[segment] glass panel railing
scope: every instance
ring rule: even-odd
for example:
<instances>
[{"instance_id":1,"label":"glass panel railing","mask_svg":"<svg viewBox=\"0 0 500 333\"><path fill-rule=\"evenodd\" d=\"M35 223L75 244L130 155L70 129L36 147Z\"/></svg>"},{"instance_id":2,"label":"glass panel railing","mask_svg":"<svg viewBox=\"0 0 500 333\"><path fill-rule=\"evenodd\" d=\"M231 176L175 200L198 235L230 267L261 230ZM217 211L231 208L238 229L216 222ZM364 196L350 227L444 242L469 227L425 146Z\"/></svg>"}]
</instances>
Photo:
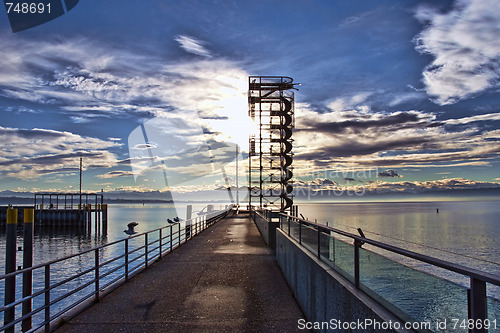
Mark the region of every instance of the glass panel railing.
<instances>
[{"instance_id":1,"label":"glass panel railing","mask_svg":"<svg viewBox=\"0 0 500 333\"><path fill-rule=\"evenodd\" d=\"M317 256L318 246L318 234L317 230L311 227L302 224L301 229L301 235L302 245L312 252Z\"/></svg>"},{"instance_id":2,"label":"glass panel railing","mask_svg":"<svg viewBox=\"0 0 500 333\"><path fill-rule=\"evenodd\" d=\"M490 329L491 332L498 330L500 330L500 300L492 297L488 297L487 302L487 312L490 326L492 327L488 328L486 329ZM491 285L491 284L487 284L487 288L493 285ZM489 323L484 323L487 324Z\"/></svg>"},{"instance_id":3,"label":"glass panel railing","mask_svg":"<svg viewBox=\"0 0 500 333\"><path fill-rule=\"evenodd\" d=\"M334 263L333 268L350 281L353 282L354 280L354 247L353 245L342 240L337 238L333 238L332 244L333 262Z\"/></svg>"},{"instance_id":4,"label":"glass panel railing","mask_svg":"<svg viewBox=\"0 0 500 333\"><path fill-rule=\"evenodd\" d=\"M468 319L467 302L467 289L454 283L404 265L387 258L379 254L360 248L360 283L363 290L403 320L425 322L432 323L432 331L442 331L437 327L437 323L447 322L447 332L455 320ZM459 328L455 328L455 332L461 332Z\"/></svg>"},{"instance_id":5,"label":"glass panel railing","mask_svg":"<svg viewBox=\"0 0 500 333\"><path fill-rule=\"evenodd\" d=\"M333 249L333 239L330 235L329 232L321 232L320 237L320 256L321 260L325 262L329 265L331 266L333 263L334 258L333 255L334 254Z\"/></svg>"},{"instance_id":6,"label":"glass panel railing","mask_svg":"<svg viewBox=\"0 0 500 333\"><path fill-rule=\"evenodd\" d=\"M292 220L290 221L289 222L289 233L290 237L291 237L298 242L299 240L299 229L300 225L299 223Z\"/></svg>"}]
</instances>

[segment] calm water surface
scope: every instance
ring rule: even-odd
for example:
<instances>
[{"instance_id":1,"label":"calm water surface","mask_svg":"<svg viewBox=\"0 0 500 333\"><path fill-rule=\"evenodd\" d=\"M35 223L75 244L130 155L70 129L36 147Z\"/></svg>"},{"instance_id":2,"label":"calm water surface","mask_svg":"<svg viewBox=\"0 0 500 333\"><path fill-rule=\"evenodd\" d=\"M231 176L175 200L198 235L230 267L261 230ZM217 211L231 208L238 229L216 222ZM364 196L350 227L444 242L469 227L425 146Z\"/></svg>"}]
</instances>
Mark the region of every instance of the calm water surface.
<instances>
[{"instance_id":1,"label":"calm water surface","mask_svg":"<svg viewBox=\"0 0 500 333\"><path fill-rule=\"evenodd\" d=\"M500 202L408 202L369 203L299 204L299 212L307 218L340 229L357 234L357 228L361 228L367 237L417 252L445 260L464 265L494 274L500 275L500 243L498 237L500 233Z\"/></svg>"},{"instance_id":2,"label":"calm water surface","mask_svg":"<svg viewBox=\"0 0 500 333\"><path fill-rule=\"evenodd\" d=\"M430 256L500 276L500 246L497 238L500 232L500 202L388 202L380 203L304 204L299 206L300 212L307 218L358 235L357 228L361 228L366 237ZM374 297L394 305L415 320L428 322L462 320L467 318L467 289L470 284L470 278L373 247L365 244L360 251L360 281L370 290L376 293ZM335 254L330 253L330 258L348 277L353 275L353 249L352 242L335 241ZM487 283L488 303L488 315L490 320L497 320L497 328L489 331L500 331L500 288ZM451 330L438 330L433 326L433 330L441 332L467 332L463 329Z\"/></svg>"}]
</instances>

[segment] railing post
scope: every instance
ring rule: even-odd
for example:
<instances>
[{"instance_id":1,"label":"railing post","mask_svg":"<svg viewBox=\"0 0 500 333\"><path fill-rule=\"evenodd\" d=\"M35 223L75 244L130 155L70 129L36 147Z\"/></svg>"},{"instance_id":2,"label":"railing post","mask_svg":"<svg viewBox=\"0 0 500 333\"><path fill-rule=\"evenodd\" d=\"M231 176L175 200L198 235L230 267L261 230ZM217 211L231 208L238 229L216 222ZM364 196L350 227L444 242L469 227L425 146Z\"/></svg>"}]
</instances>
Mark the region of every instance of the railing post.
<instances>
[{"instance_id":1,"label":"railing post","mask_svg":"<svg viewBox=\"0 0 500 333\"><path fill-rule=\"evenodd\" d=\"M478 322L483 323L483 325L473 325L476 326L472 329L472 333L487 332L487 331L484 327L484 323L487 318L487 301L486 286L486 282L470 277L470 297L469 302L470 314L470 318L476 323Z\"/></svg>"},{"instance_id":2,"label":"railing post","mask_svg":"<svg viewBox=\"0 0 500 333\"><path fill-rule=\"evenodd\" d=\"M359 250L362 244L362 242L358 240L354 240L354 278L355 286L358 290L360 286L360 271L359 254Z\"/></svg>"},{"instance_id":3,"label":"railing post","mask_svg":"<svg viewBox=\"0 0 500 333\"><path fill-rule=\"evenodd\" d=\"M162 257L162 228L160 228L159 231L159 259L163 258Z\"/></svg>"},{"instance_id":4,"label":"railing post","mask_svg":"<svg viewBox=\"0 0 500 333\"><path fill-rule=\"evenodd\" d=\"M95 252L95 302L99 302L99 278L100 280L99 271L99 249L97 249L93 252Z\"/></svg>"},{"instance_id":5,"label":"railing post","mask_svg":"<svg viewBox=\"0 0 500 333\"><path fill-rule=\"evenodd\" d=\"M290 236L290 230L291 218L287 218L288 224L288 229L287 227L288 231L288 236Z\"/></svg>"},{"instance_id":6,"label":"railing post","mask_svg":"<svg viewBox=\"0 0 500 333\"><path fill-rule=\"evenodd\" d=\"M149 267L148 266L148 233L146 233L145 236L145 249L144 247L145 255L145 268Z\"/></svg>"},{"instance_id":7,"label":"railing post","mask_svg":"<svg viewBox=\"0 0 500 333\"><path fill-rule=\"evenodd\" d=\"M173 248L173 225L170 225L170 251L168 252L171 252Z\"/></svg>"},{"instance_id":8,"label":"railing post","mask_svg":"<svg viewBox=\"0 0 500 333\"><path fill-rule=\"evenodd\" d=\"M128 281L128 273L129 251L129 241L128 243L129 239L127 237L125 240L125 281Z\"/></svg>"},{"instance_id":9,"label":"railing post","mask_svg":"<svg viewBox=\"0 0 500 333\"><path fill-rule=\"evenodd\" d=\"M317 231L317 253L318 259L321 259L321 228L318 228Z\"/></svg>"},{"instance_id":10,"label":"railing post","mask_svg":"<svg viewBox=\"0 0 500 333\"><path fill-rule=\"evenodd\" d=\"M302 223L299 222L299 244L302 245Z\"/></svg>"},{"instance_id":11,"label":"railing post","mask_svg":"<svg viewBox=\"0 0 500 333\"><path fill-rule=\"evenodd\" d=\"M45 316L45 332L50 332L50 266L49 264L45 266L45 295L45 308L44 312Z\"/></svg>"}]
</instances>

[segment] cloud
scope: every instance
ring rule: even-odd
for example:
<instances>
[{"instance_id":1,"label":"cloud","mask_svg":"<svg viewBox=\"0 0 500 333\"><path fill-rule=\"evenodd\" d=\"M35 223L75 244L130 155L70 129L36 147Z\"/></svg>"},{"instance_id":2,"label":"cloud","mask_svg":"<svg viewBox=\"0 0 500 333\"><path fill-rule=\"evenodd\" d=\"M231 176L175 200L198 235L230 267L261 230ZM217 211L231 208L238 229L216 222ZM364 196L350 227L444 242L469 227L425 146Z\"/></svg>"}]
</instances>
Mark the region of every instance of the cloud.
<instances>
[{"instance_id":1,"label":"cloud","mask_svg":"<svg viewBox=\"0 0 500 333\"><path fill-rule=\"evenodd\" d=\"M305 119L302 125L306 128L314 128L315 131L324 132L344 132L349 130L360 131L368 128L383 127L394 131L402 128L421 127L422 123L431 120L431 121L436 117L433 115L415 111L406 111L408 112L381 113L361 114L357 112L344 113L343 116L346 117L357 115L351 119L342 120L338 119L335 121L318 123L313 119L309 120Z\"/></svg>"},{"instance_id":2,"label":"cloud","mask_svg":"<svg viewBox=\"0 0 500 333\"><path fill-rule=\"evenodd\" d=\"M314 170L320 168L349 168L367 166L377 166L389 168L398 168L406 166L416 166L421 167L447 165L487 165L488 161L500 155L500 147L497 142L500 138L500 130L495 130L488 126L490 121L500 119L498 114L487 114L448 120L438 120L435 114L418 110L391 112L369 112L362 109L322 112L314 111L306 104L296 103L296 129L294 133L294 147L295 159L294 164L297 169Z\"/></svg>"},{"instance_id":3,"label":"cloud","mask_svg":"<svg viewBox=\"0 0 500 333\"><path fill-rule=\"evenodd\" d=\"M339 28L342 29L347 28L361 21L368 16L374 13L374 11L367 11L369 12L364 12L357 15L350 16L341 21L338 25Z\"/></svg>"},{"instance_id":4,"label":"cloud","mask_svg":"<svg viewBox=\"0 0 500 333\"><path fill-rule=\"evenodd\" d=\"M500 78L500 67L499 63L500 55L500 27L498 23L500 19L500 2L495 0L459 0L451 11L444 13L435 8L428 5L419 6L415 16L420 20L428 25L415 39L417 44L416 48L419 52L432 55L434 59L425 69L423 73L423 80L428 94L433 97L438 104L450 104L499 86Z\"/></svg>"},{"instance_id":5,"label":"cloud","mask_svg":"<svg viewBox=\"0 0 500 333\"><path fill-rule=\"evenodd\" d=\"M451 178L449 179L433 180L420 182L416 181L387 182L378 180L376 181L371 181L364 185L347 183L346 185L335 184L335 185L326 184L316 181L297 181L294 185L294 190L293 194L298 198L312 198L319 199L320 197L331 198L341 196L350 196L361 197L365 195L380 194L423 194L433 192L441 192L471 190L500 190L500 183L478 181L462 178Z\"/></svg>"},{"instance_id":6,"label":"cloud","mask_svg":"<svg viewBox=\"0 0 500 333\"><path fill-rule=\"evenodd\" d=\"M21 99L36 103L54 105L53 110L68 114L75 122L94 121L100 117L137 117L168 116L174 114L187 120L193 119L193 114L217 120L241 121L247 110L246 92L248 75L237 62L221 59L206 58L194 61L166 61L161 54L137 52L87 39L48 40L44 41L4 37L0 38L0 45L3 55L0 61L0 95L14 99Z\"/></svg>"},{"instance_id":7,"label":"cloud","mask_svg":"<svg viewBox=\"0 0 500 333\"><path fill-rule=\"evenodd\" d=\"M129 171L118 170L114 171L111 171L104 174L101 174L96 177L106 179L112 178L123 177L133 177L133 172Z\"/></svg>"},{"instance_id":8,"label":"cloud","mask_svg":"<svg viewBox=\"0 0 500 333\"><path fill-rule=\"evenodd\" d=\"M451 178L449 179L434 180L419 182L420 181L412 182L407 181L401 182L375 182L367 186L367 192L387 193L394 192L423 193L433 191L463 190L484 189L500 189L500 184L492 182L476 181L463 178Z\"/></svg>"},{"instance_id":9,"label":"cloud","mask_svg":"<svg viewBox=\"0 0 500 333\"><path fill-rule=\"evenodd\" d=\"M328 108L334 111L343 111L349 109L353 109L359 107L366 109L366 106L360 106L361 102L362 103L372 95L375 93L368 91L366 92L360 92L356 94L349 96L337 98L327 104Z\"/></svg>"},{"instance_id":10,"label":"cloud","mask_svg":"<svg viewBox=\"0 0 500 333\"><path fill-rule=\"evenodd\" d=\"M204 43L191 37L180 35L178 35L175 39L185 51L194 54L205 57L210 58L211 56L210 52L204 47Z\"/></svg>"},{"instance_id":11,"label":"cloud","mask_svg":"<svg viewBox=\"0 0 500 333\"><path fill-rule=\"evenodd\" d=\"M107 168L113 166L118 162L115 155L108 150L121 144L90 137L83 137L74 133L42 129L25 129L0 127L0 139L2 146L0 153L0 177L10 177L22 179L35 179L47 174L57 173L61 175L79 171L79 157L83 156L85 168Z\"/></svg>"},{"instance_id":12,"label":"cloud","mask_svg":"<svg viewBox=\"0 0 500 333\"><path fill-rule=\"evenodd\" d=\"M397 105L411 101L419 100L424 98L425 97L426 98L425 92L420 92L416 91L414 92L404 93L398 94L394 94L391 101L390 101L388 105L392 107L393 107Z\"/></svg>"},{"instance_id":13,"label":"cloud","mask_svg":"<svg viewBox=\"0 0 500 333\"><path fill-rule=\"evenodd\" d=\"M396 178L403 177L400 175L395 171L391 169L390 169L378 173L378 177L393 177L391 178L398 177Z\"/></svg>"},{"instance_id":14,"label":"cloud","mask_svg":"<svg viewBox=\"0 0 500 333\"><path fill-rule=\"evenodd\" d=\"M207 57L194 61L167 61L159 54L137 53L133 50L123 49L83 38L77 39L39 41L17 38L1 37L0 42L4 55L0 60L0 95L13 99L20 99L41 104L51 104L51 112L60 112L76 123L91 123L103 118L127 118L143 120L154 118L177 124L176 128L183 128L182 123L201 129L204 140L237 143L244 149L248 144L248 137L253 125L247 114L247 74L237 62ZM204 51L193 47L201 43L184 36L177 36L191 50ZM202 140L198 132L187 139L194 145Z\"/></svg>"},{"instance_id":15,"label":"cloud","mask_svg":"<svg viewBox=\"0 0 500 333\"><path fill-rule=\"evenodd\" d=\"M495 113L491 114L485 114L468 117L465 117L456 119L452 119L444 120L443 122L447 124L457 125L461 125L473 122L484 121L496 121L500 120L500 113Z\"/></svg>"},{"instance_id":16,"label":"cloud","mask_svg":"<svg viewBox=\"0 0 500 333\"><path fill-rule=\"evenodd\" d=\"M299 108L296 118L297 128L295 136L297 159L316 161L369 155L386 151L407 148L420 149L422 145L432 143L436 135L441 131L437 128L439 124L435 122L435 115L418 111L396 112L391 113L383 112L368 112L360 110L337 111L320 113L304 108Z\"/></svg>"}]
</instances>

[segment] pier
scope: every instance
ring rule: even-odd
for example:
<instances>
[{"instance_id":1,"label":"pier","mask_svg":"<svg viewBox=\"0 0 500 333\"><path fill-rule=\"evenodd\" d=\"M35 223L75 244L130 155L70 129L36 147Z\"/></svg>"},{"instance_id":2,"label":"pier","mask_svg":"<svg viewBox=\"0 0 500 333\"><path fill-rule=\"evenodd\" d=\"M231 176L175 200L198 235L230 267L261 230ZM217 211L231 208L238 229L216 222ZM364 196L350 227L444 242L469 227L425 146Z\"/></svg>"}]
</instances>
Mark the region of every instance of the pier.
<instances>
[{"instance_id":1,"label":"pier","mask_svg":"<svg viewBox=\"0 0 500 333\"><path fill-rule=\"evenodd\" d=\"M5 227L5 223L7 215L7 209L12 208L17 209L18 225L21 228L25 209L34 209L34 227L41 229L66 229L71 228L88 230L90 233L92 226L92 222L94 222L94 227L102 234L107 234L108 209L108 205L104 203L103 193L84 193L80 194L74 193L35 193L33 205L0 206L0 227Z\"/></svg>"},{"instance_id":2,"label":"pier","mask_svg":"<svg viewBox=\"0 0 500 333\"><path fill-rule=\"evenodd\" d=\"M83 313L65 323L57 332L87 332L104 330L108 332L161 332L298 332L297 321L304 317L287 284L275 259L273 252L264 242L248 213L227 217L151 267L146 273L137 276Z\"/></svg>"}]
</instances>

